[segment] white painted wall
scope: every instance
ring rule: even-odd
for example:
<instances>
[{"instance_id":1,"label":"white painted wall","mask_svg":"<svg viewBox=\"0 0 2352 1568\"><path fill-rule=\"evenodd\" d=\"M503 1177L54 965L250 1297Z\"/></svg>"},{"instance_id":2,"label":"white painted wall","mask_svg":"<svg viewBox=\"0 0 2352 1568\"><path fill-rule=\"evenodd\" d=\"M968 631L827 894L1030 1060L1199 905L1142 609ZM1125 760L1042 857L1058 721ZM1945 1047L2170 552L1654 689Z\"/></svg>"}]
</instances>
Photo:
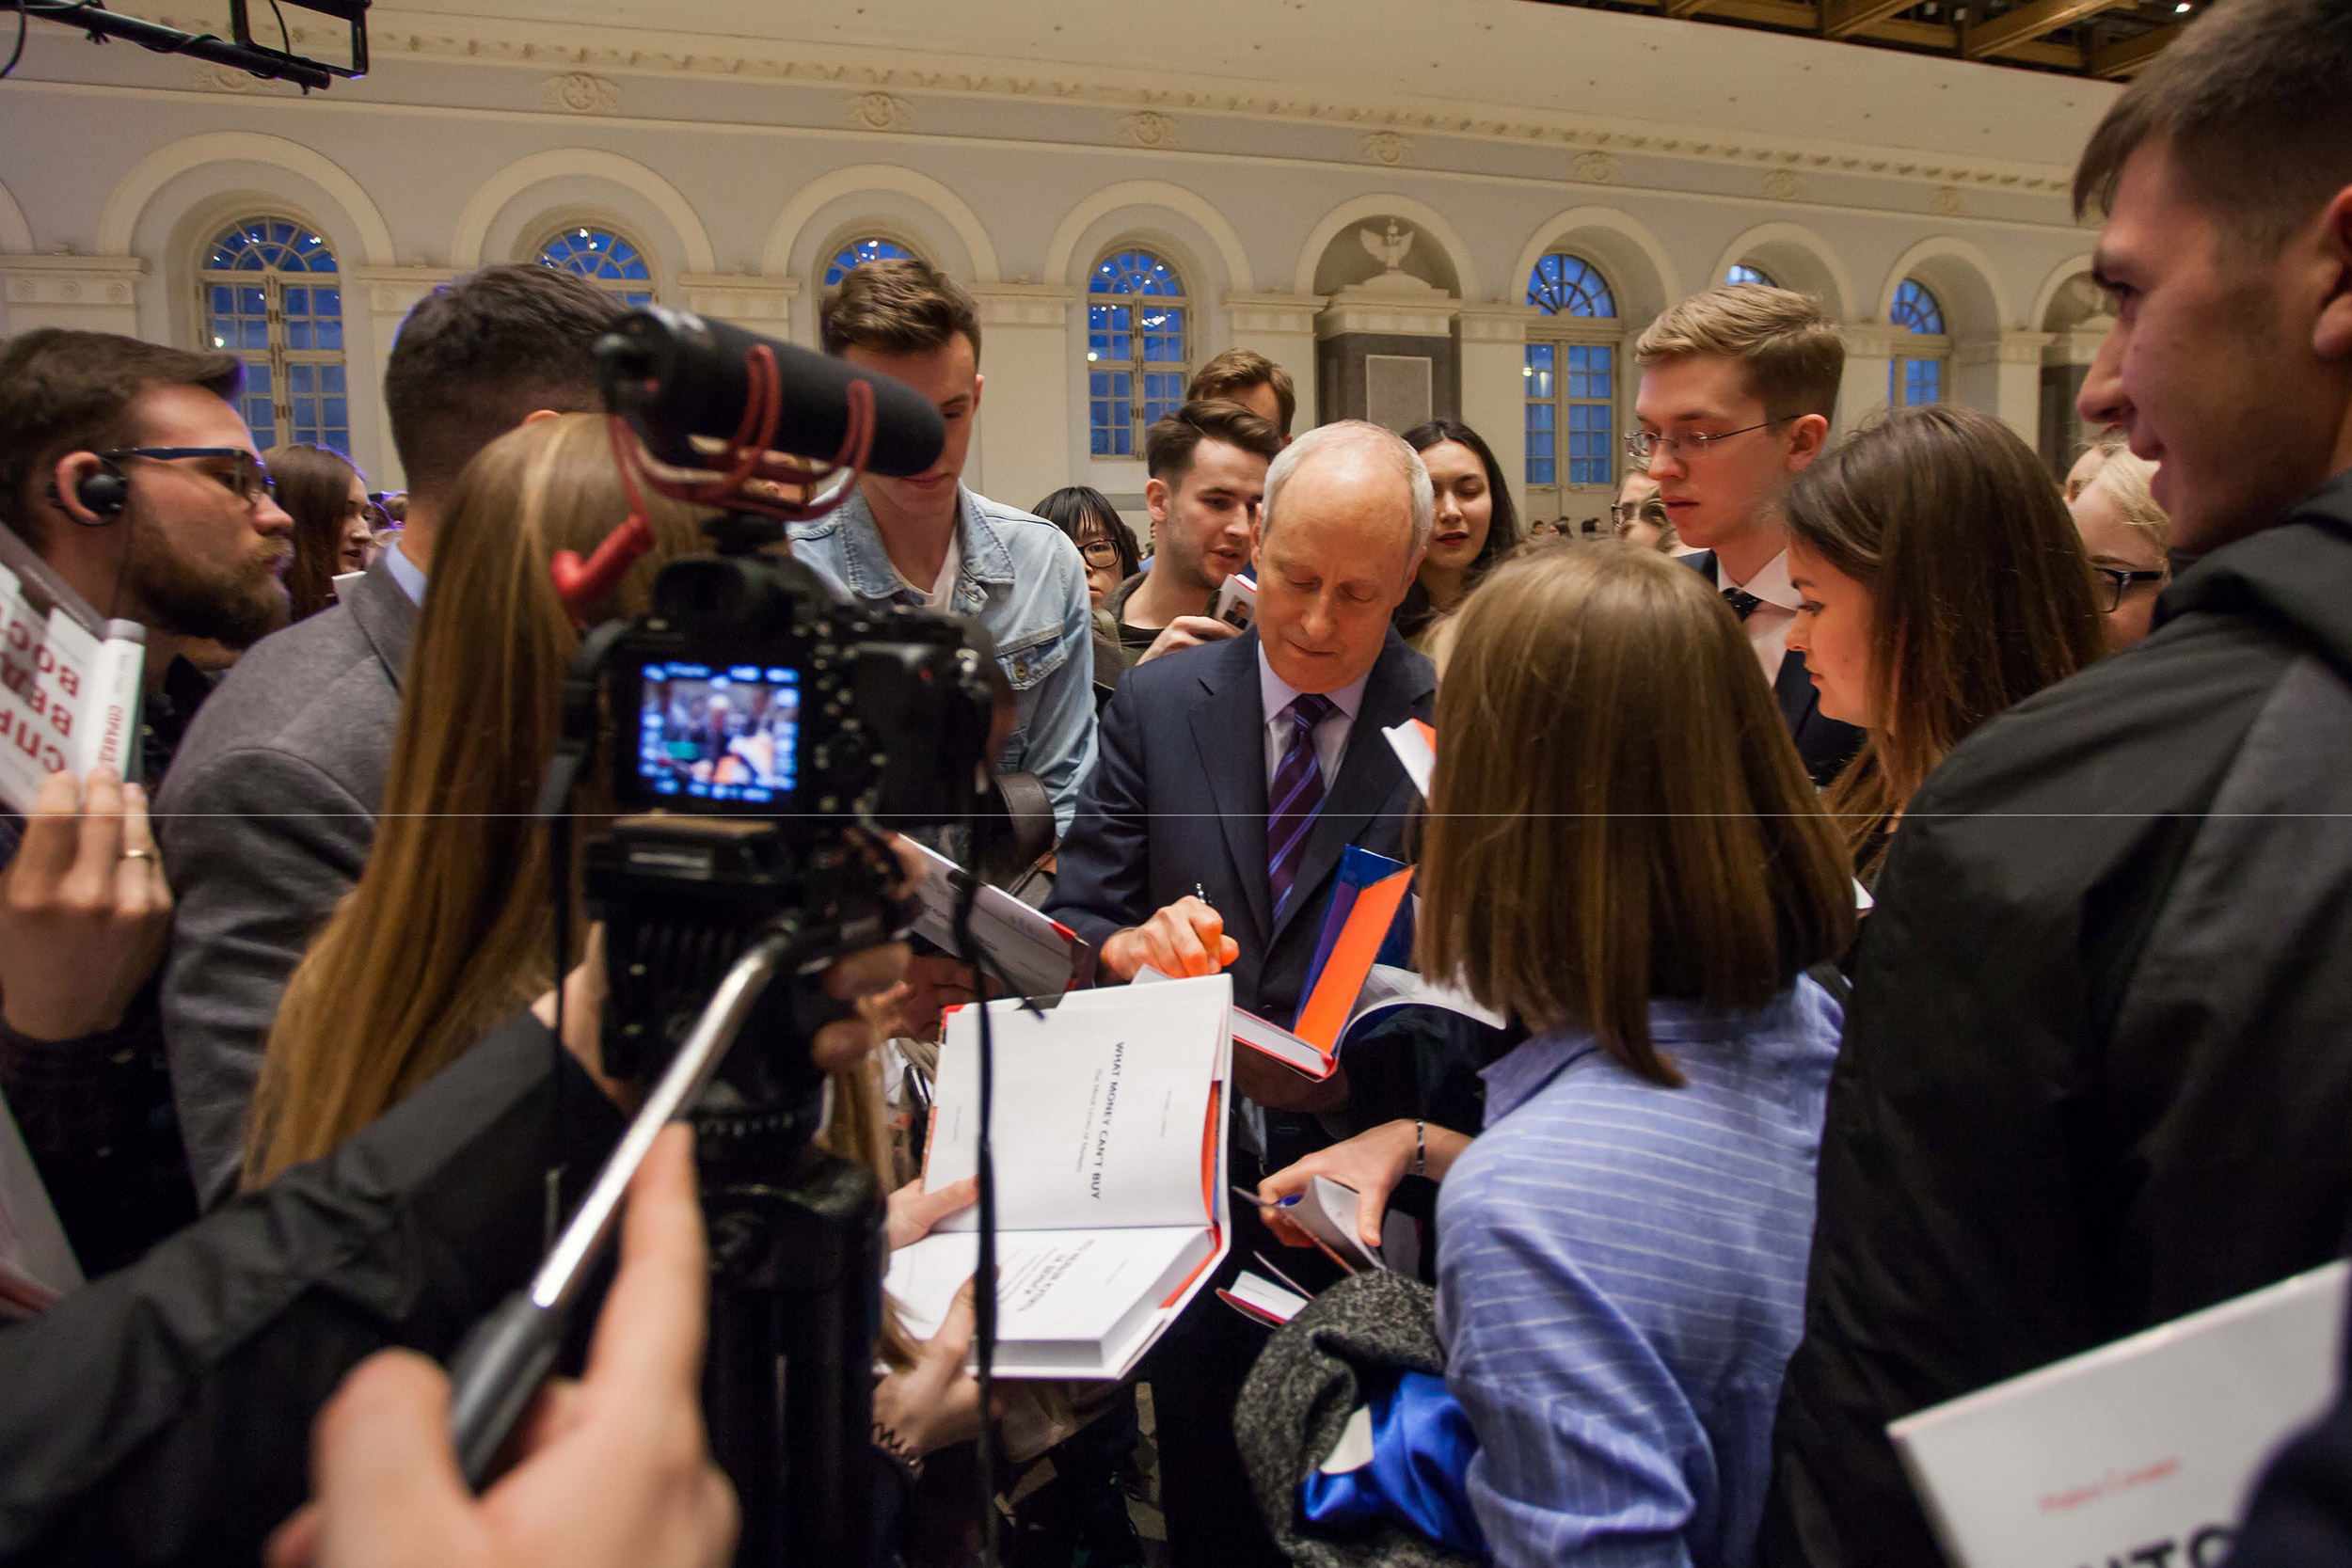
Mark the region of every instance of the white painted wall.
<instances>
[{"instance_id":1,"label":"white painted wall","mask_svg":"<svg viewBox=\"0 0 2352 1568\"><path fill-rule=\"evenodd\" d=\"M1183 272L1197 323L1194 362L1238 341L1288 364L1312 423L1315 279L1328 250L1391 214L1421 230L1436 275L1454 280L1465 413L1518 471L1525 273L1548 248L1574 249L1605 271L1629 340L1662 306L1745 260L1823 297L1854 345L1842 420L1884 401L1887 304L1906 275L1938 292L1952 324L1952 388L2033 436L2040 363L2065 351L2041 319L2089 245L2062 198L2074 153L2116 89L2104 84L1712 26L1501 0L1198 0L1184 10L1182 66L1141 63L1135 11L1095 0L961 0L848 8L808 0L709 0L685 33L655 0L485 0L462 15L376 8L372 76L313 95L35 24L25 61L0 98L0 332L67 324L194 342L197 250L221 223L257 210L288 214L326 233L344 263L357 458L380 482L399 482L373 388L401 314L453 270L520 257L554 223L595 218L620 227L653 259L661 297L811 344L820 270L842 242L877 231L915 247L973 285L984 302L986 390L973 478L997 499L1025 506L1062 483L1089 482L1133 506L1141 465L1093 460L1086 433L1084 277L1112 245L1149 244ZM178 24L226 24L218 0L175 0Z\"/></svg>"}]
</instances>

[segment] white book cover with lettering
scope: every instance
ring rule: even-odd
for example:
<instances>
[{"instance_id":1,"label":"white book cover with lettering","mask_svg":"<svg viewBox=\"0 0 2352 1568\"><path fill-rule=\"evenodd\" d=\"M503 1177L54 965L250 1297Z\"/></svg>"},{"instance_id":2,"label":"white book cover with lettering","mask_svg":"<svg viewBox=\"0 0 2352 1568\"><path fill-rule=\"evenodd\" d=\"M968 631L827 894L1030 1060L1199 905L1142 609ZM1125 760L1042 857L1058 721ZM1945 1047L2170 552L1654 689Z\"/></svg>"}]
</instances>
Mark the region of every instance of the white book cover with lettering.
<instances>
[{"instance_id":1,"label":"white book cover with lettering","mask_svg":"<svg viewBox=\"0 0 2352 1568\"><path fill-rule=\"evenodd\" d=\"M2181 1568L2218 1568L2255 1480L2281 1444L2328 1407L2338 1391L2346 1298L2346 1265L2337 1262L1894 1422L1887 1430L1952 1562L1962 1568L2082 1568L2086 1564L2166 1561Z\"/></svg>"},{"instance_id":2,"label":"white book cover with lettering","mask_svg":"<svg viewBox=\"0 0 2352 1568\"><path fill-rule=\"evenodd\" d=\"M145 653L145 630L134 623L101 618L15 535L0 527L0 803L27 813L42 782L53 772L69 771L81 778L102 764L124 773L136 739L136 716Z\"/></svg>"},{"instance_id":3,"label":"white book cover with lettering","mask_svg":"<svg viewBox=\"0 0 2352 1568\"><path fill-rule=\"evenodd\" d=\"M993 1144L996 1172L1000 1321L995 1370L1006 1377L1117 1378L1126 1373L1209 1277L1229 1243L1225 1117L1230 1096L1231 980L1220 974L1151 988L1073 991L1041 1015L1009 999L990 1005L995 1060ZM933 1188L971 1175L977 1164L978 1008L964 1006L950 1013L937 1075L924 1179ZM912 1336L929 1338L977 1264L977 1212L967 1209L925 1239L893 1253L885 1286Z\"/></svg>"}]
</instances>

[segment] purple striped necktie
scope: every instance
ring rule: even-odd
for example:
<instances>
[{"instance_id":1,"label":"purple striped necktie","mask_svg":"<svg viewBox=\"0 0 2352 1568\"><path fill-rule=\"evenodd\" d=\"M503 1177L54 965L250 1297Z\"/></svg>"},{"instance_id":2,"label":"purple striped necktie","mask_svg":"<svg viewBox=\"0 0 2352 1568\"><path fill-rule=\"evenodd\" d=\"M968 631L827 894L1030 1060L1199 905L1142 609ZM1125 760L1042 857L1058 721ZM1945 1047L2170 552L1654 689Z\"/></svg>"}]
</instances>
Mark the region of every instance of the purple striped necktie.
<instances>
[{"instance_id":1,"label":"purple striped necktie","mask_svg":"<svg viewBox=\"0 0 2352 1568\"><path fill-rule=\"evenodd\" d=\"M1311 824L1325 794L1314 740L1314 727L1337 709L1337 705L1322 694L1300 694L1283 711L1294 728L1269 791L1268 844L1271 907L1279 912L1289 894L1307 843Z\"/></svg>"}]
</instances>

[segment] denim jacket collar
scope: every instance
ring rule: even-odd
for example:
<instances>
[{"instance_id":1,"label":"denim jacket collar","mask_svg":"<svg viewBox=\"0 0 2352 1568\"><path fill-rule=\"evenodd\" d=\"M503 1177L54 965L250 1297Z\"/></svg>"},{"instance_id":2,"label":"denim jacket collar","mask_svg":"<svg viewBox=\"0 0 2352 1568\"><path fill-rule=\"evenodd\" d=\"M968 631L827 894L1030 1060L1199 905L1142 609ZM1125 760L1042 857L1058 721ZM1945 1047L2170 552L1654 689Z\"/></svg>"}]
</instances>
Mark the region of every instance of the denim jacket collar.
<instances>
[{"instance_id":1,"label":"denim jacket collar","mask_svg":"<svg viewBox=\"0 0 2352 1568\"><path fill-rule=\"evenodd\" d=\"M813 537L831 530L839 532L845 574L850 592L863 598L887 599L899 590L904 581L890 560L862 488L830 517L809 530ZM1009 585L1014 581L1013 559L999 531L970 490L960 483L957 491L961 546L955 609L969 614L984 600L989 587Z\"/></svg>"}]
</instances>

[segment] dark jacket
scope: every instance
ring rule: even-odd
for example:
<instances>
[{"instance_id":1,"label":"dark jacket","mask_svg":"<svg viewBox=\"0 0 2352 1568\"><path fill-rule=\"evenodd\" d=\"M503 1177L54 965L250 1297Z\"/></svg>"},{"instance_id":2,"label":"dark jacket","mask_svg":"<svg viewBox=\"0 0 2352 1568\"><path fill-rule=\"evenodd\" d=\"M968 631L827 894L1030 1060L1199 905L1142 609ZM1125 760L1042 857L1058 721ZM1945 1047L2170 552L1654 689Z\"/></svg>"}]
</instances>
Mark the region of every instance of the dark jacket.
<instances>
[{"instance_id":1,"label":"dark jacket","mask_svg":"<svg viewBox=\"0 0 2352 1568\"><path fill-rule=\"evenodd\" d=\"M2267 1284L2337 1256L2352 1209L2352 473L2308 498L2284 523L2208 555L2164 594L2153 636L1996 717L1954 750L1911 804L1878 886L1826 1119L1805 1338L1790 1364L1777 1421L1775 1488L1764 1532L1769 1562L1932 1564L1939 1557L1883 1429L1887 1420Z\"/></svg>"},{"instance_id":2,"label":"dark jacket","mask_svg":"<svg viewBox=\"0 0 2352 1568\"><path fill-rule=\"evenodd\" d=\"M1813 783L1823 786L1836 778L1860 749L1866 735L1860 728L1828 718L1820 712L1818 689L1812 684L1803 652L1792 649L1786 651L1773 685L1773 695ZM1680 558L1712 583L1717 580L1715 553L1706 550Z\"/></svg>"},{"instance_id":3,"label":"dark jacket","mask_svg":"<svg viewBox=\"0 0 2352 1568\"><path fill-rule=\"evenodd\" d=\"M1046 910L1100 950L1104 939L1200 888L1222 915L1241 952L1232 969L1235 1005L1286 1025L1295 1010L1342 850L1352 844L1401 860L1404 822L1416 795L1392 750L1378 733L1408 717L1431 719L1436 683L1433 668L1391 631L1369 678L1336 781L1331 782L1280 916L1274 914L1267 874L1265 744L1255 630L1233 639L1168 656L1131 671L1102 716L1097 766L1083 790L1077 815L1060 847L1056 892Z\"/></svg>"},{"instance_id":4,"label":"dark jacket","mask_svg":"<svg viewBox=\"0 0 2352 1568\"><path fill-rule=\"evenodd\" d=\"M330 1156L292 1170L157 1246L140 1263L77 1291L46 1314L0 1332L0 1562L256 1562L262 1541L307 1497L310 1425L348 1370L375 1350L401 1345L444 1359L476 1318L527 1280L540 1259L545 1170L561 1156L578 1181L618 1142L620 1116L529 1013L516 1017Z\"/></svg>"},{"instance_id":5,"label":"dark jacket","mask_svg":"<svg viewBox=\"0 0 2352 1568\"><path fill-rule=\"evenodd\" d=\"M399 712L399 684L419 612L381 558L340 604L262 641L233 667L191 729L157 802L159 841L177 906L162 995L174 1092L200 1204L216 1204L232 1190L241 1161L244 1126L267 1036L287 983L314 933L361 875L373 840Z\"/></svg>"}]
</instances>

